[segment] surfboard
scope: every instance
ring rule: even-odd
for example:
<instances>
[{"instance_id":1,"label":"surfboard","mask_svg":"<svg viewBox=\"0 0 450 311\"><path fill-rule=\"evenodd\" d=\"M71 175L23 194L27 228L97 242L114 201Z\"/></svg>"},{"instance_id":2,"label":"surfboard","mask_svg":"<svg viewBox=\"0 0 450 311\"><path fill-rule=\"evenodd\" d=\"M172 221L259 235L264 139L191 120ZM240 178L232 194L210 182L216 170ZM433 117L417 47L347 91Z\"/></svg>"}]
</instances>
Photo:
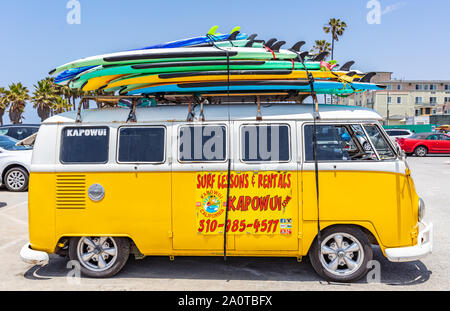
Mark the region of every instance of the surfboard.
<instances>
[{"instance_id":1,"label":"surfboard","mask_svg":"<svg viewBox=\"0 0 450 311\"><path fill-rule=\"evenodd\" d=\"M251 60L243 61L239 60L227 62L226 60L221 60L217 61L173 62L129 65L121 66L102 66L96 67L84 72L73 79L68 85L72 88L83 88L89 80L97 77L117 75L129 75L158 74L180 72L214 71L227 70L300 70L305 69L302 63L289 61L267 61ZM320 70L320 62L308 62L304 64L308 70Z\"/></svg>"},{"instance_id":2,"label":"surfboard","mask_svg":"<svg viewBox=\"0 0 450 311\"><path fill-rule=\"evenodd\" d=\"M298 53L287 50L281 50L277 52L271 52L263 48L241 47L224 47L219 49L214 47L189 47L187 48L170 48L132 51L113 53L94 56L81 59L60 66L50 72L50 74L57 74L66 70L70 69L90 66L109 65L117 65L147 63L154 63L172 61L178 61L182 60L187 61L212 60L241 59L254 59L265 60L276 59L283 60L296 59Z\"/></svg>"},{"instance_id":3,"label":"surfboard","mask_svg":"<svg viewBox=\"0 0 450 311\"><path fill-rule=\"evenodd\" d=\"M248 80L246 81L214 82L188 83L150 86L136 89L128 92L127 95L137 95L161 93L190 93L194 94L199 93L217 92L238 91L259 91L263 90L268 91L310 91L309 80ZM352 89L348 84L339 82L327 81L315 81L314 86L315 90L327 89L340 90L349 89L353 91L353 88L357 90L380 90L384 88L383 86L369 83L352 83Z\"/></svg>"},{"instance_id":4,"label":"surfboard","mask_svg":"<svg viewBox=\"0 0 450 311\"><path fill-rule=\"evenodd\" d=\"M227 70L219 71L182 72L161 74L131 76L127 76L108 80L110 81L105 88L121 87L136 84L146 84L169 83L175 84L179 83L192 82L221 81L253 80L302 79L307 79L307 72L303 70L230 70L229 75ZM339 76L344 76L349 72L335 72L311 71L313 77L317 79L334 79ZM83 88L84 91L94 90L100 87L98 83L94 84L95 78L90 80Z\"/></svg>"}]
</instances>

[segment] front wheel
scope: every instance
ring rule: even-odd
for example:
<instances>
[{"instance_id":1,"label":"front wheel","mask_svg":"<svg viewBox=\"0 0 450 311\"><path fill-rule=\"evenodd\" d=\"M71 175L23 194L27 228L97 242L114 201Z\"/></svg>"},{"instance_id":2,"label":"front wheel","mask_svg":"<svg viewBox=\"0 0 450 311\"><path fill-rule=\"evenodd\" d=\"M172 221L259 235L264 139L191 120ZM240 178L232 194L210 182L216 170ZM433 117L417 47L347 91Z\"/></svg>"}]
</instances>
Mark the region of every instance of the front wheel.
<instances>
[{"instance_id":1,"label":"front wheel","mask_svg":"<svg viewBox=\"0 0 450 311\"><path fill-rule=\"evenodd\" d=\"M29 175L27 171L23 168L19 167L13 167L6 172L4 179L4 183L6 187L9 191L18 192L22 192L28 190Z\"/></svg>"},{"instance_id":2,"label":"front wheel","mask_svg":"<svg viewBox=\"0 0 450 311\"><path fill-rule=\"evenodd\" d=\"M69 259L78 261L80 264L82 274L89 277L100 278L111 277L118 273L123 267L127 261L130 253L130 244L127 238L105 237L77 237L71 239L69 246Z\"/></svg>"},{"instance_id":3,"label":"front wheel","mask_svg":"<svg viewBox=\"0 0 450 311\"><path fill-rule=\"evenodd\" d=\"M367 264L372 258L373 254L370 242L365 234L359 229L355 227L345 226L335 226L324 230L321 235L320 249L316 239L310 249L309 254L310 260L313 267L318 274L327 280L339 282L349 282L358 280L368 272Z\"/></svg>"}]
</instances>

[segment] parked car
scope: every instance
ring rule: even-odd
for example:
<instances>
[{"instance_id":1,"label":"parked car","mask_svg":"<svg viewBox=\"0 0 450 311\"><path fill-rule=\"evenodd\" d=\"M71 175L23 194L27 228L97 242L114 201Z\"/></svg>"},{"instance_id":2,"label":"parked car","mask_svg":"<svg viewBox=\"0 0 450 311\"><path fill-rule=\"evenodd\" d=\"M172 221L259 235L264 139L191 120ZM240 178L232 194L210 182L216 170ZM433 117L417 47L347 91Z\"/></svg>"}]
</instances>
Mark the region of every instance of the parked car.
<instances>
[{"instance_id":1,"label":"parked car","mask_svg":"<svg viewBox=\"0 0 450 311\"><path fill-rule=\"evenodd\" d=\"M438 127L435 130L435 131L440 133L449 134L450 132L450 125L442 125Z\"/></svg>"},{"instance_id":2,"label":"parked car","mask_svg":"<svg viewBox=\"0 0 450 311\"><path fill-rule=\"evenodd\" d=\"M450 153L450 135L437 133L419 133L415 134L409 138L401 138L397 139L398 144L404 151L408 155L414 154L420 157L424 157L428 154L437 153Z\"/></svg>"},{"instance_id":3,"label":"parked car","mask_svg":"<svg viewBox=\"0 0 450 311\"><path fill-rule=\"evenodd\" d=\"M17 192L26 191L28 188L29 175L32 153L32 148L24 146L17 146L18 140L5 135L0 135L0 185L4 185L9 191Z\"/></svg>"},{"instance_id":4,"label":"parked car","mask_svg":"<svg viewBox=\"0 0 450 311\"><path fill-rule=\"evenodd\" d=\"M40 125L32 124L21 124L17 125L9 125L1 126L0 129L0 135L6 135L13 138L18 140L22 140L30 136L38 131L40 127Z\"/></svg>"},{"instance_id":5,"label":"parked car","mask_svg":"<svg viewBox=\"0 0 450 311\"><path fill-rule=\"evenodd\" d=\"M386 129L386 133L395 140L397 138L408 138L415 134L411 131L407 129Z\"/></svg>"}]
</instances>

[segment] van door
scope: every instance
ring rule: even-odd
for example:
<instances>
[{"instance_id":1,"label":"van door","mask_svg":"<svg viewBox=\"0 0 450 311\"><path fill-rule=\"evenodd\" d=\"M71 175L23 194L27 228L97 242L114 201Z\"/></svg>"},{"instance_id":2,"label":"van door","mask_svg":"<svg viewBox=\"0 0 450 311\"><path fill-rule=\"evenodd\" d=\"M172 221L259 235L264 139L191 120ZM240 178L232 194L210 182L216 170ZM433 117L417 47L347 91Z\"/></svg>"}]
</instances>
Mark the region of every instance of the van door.
<instances>
[{"instance_id":1,"label":"van door","mask_svg":"<svg viewBox=\"0 0 450 311\"><path fill-rule=\"evenodd\" d=\"M396 157L388 138L383 136L380 127L374 124L361 125L344 123L317 123L317 157L319 164L319 180L320 200L319 213L322 227L327 224L364 222L369 223L375 227L382 241L394 241L400 245L408 242L397 240L402 236L407 236L410 228L403 224L410 216L402 214L401 204L410 201L406 177L402 179L399 173L404 174L404 165ZM305 123L303 127L303 148L304 160L302 173L303 177L303 194L304 210L303 214L305 234L315 236L317 229L318 212L317 207L313 148L313 123ZM363 149L364 142L369 142L371 147L369 151Z\"/></svg>"},{"instance_id":2,"label":"van door","mask_svg":"<svg viewBox=\"0 0 450 311\"><path fill-rule=\"evenodd\" d=\"M233 156L235 164L231 183L230 196L230 212L231 226L229 234L235 236L236 250L243 251L295 251L299 251L299 222L301 209L299 201L298 189L299 179L296 154L297 144L295 122L267 122L256 121L254 122L233 122L234 135L236 146Z\"/></svg>"},{"instance_id":3,"label":"van door","mask_svg":"<svg viewBox=\"0 0 450 311\"><path fill-rule=\"evenodd\" d=\"M218 123L203 122L199 123L176 123L173 128L172 202L173 248L177 250L222 251L224 246L224 232L226 200L226 186L228 166L228 156L230 152L228 122ZM227 249L234 249L234 237L227 237Z\"/></svg>"}]
</instances>

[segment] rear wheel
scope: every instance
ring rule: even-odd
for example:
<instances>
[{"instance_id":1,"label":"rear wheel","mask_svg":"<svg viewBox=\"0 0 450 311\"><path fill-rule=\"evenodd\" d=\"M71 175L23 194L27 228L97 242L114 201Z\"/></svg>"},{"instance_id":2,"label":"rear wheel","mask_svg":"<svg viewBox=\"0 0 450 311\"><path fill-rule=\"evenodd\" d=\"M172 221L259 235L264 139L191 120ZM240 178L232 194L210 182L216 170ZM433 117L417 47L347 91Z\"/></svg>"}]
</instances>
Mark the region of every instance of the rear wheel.
<instances>
[{"instance_id":1,"label":"rear wheel","mask_svg":"<svg viewBox=\"0 0 450 311\"><path fill-rule=\"evenodd\" d=\"M89 277L100 278L111 277L118 273L123 267L127 261L130 253L130 244L127 238L105 237L77 237L71 239L69 247L69 256L71 260L77 260L80 264L82 274Z\"/></svg>"},{"instance_id":2,"label":"rear wheel","mask_svg":"<svg viewBox=\"0 0 450 311\"><path fill-rule=\"evenodd\" d=\"M316 240L314 241L309 253L310 260L315 271L324 278L331 281L344 282L348 282L357 280L364 276L368 271L367 264L372 258L373 255L371 245L366 235L359 229L355 227L343 226L336 226L323 230L321 238L320 248Z\"/></svg>"},{"instance_id":3,"label":"rear wheel","mask_svg":"<svg viewBox=\"0 0 450 311\"><path fill-rule=\"evenodd\" d=\"M27 190L28 188L29 175L28 173L24 168L20 167L13 167L6 172L4 179L4 183L6 187L9 191L18 192L22 192Z\"/></svg>"},{"instance_id":4,"label":"rear wheel","mask_svg":"<svg viewBox=\"0 0 450 311\"><path fill-rule=\"evenodd\" d=\"M421 157L425 157L427 155L428 151L428 149L424 146L418 146L417 148L416 146L415 152L414 150L415 155Z\"/></svg>"}]
</instances>

